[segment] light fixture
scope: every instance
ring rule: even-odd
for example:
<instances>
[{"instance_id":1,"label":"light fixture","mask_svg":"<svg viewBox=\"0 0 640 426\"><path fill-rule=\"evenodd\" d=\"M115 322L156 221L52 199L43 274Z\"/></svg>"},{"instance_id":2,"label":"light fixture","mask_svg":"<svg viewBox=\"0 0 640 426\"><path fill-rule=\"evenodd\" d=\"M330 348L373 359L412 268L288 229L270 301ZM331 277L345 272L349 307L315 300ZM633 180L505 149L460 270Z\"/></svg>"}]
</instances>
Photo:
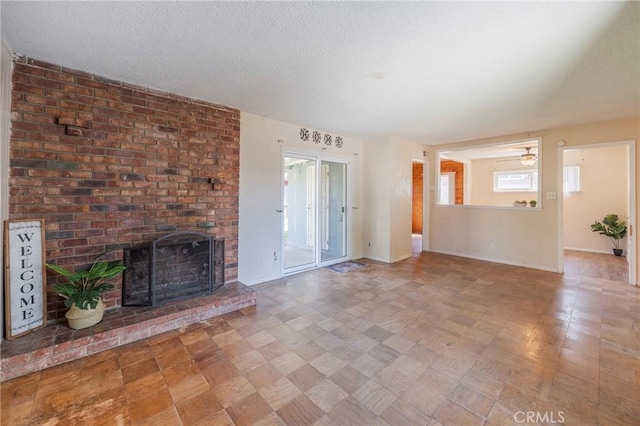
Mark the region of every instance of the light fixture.
<instances>
[{"instance_id":1,"label":"light fixture","mask_svg":"<svg viewBox=\"0 0 640 426\"><path fill-rule=\"evenodd\" d=\"M526 147L526 154L521 155L520 161L522 165L527 166L531 166L535 164L537 159L536 155L530 152L531 148L532 147Z\"/></svg>"}]
</instances>

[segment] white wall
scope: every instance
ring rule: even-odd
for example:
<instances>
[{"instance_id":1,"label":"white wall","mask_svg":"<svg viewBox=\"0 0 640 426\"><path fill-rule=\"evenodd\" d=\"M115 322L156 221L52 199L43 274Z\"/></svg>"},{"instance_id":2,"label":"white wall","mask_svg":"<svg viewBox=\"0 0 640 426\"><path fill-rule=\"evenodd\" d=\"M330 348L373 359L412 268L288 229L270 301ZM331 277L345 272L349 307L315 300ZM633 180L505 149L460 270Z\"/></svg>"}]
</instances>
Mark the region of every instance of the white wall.
<instances>
[{"instance_id":1,"label":"white wall","mask_svg":"<svg viewBox=\"0 0 640 426\"><path fill-rule=\"evenodd\" d=\"M563 205L564 225L563 229L564 247L577 250L591 251L612 254L613 245L608 237L591 232L590 227L596 220L601 221L608 214L613 213L619 215L621 221L625 221L628 210L627 157L627 146L619 146L599 147L565 151L563 155L563 165L579 165L581 176L581 192L563 194ZM621 248L626 248L626 239L621 242Z\"/></svg>"},{"instance_id":2,"label":"white wall","mask_svg":"<svg viewBox=\"0 0 640 426\"><path fill-rule=\"evenodd\" d=\"M348 197L347 220L351 222L351 233L348 237L348 252L352 258L362 258L362 199L362 141L356 139L333 134L331 136L342 136L344 143L342 148L338 148L334 145L315 144L311 141L301 141L299 133L302 126L282 122L243 112L241 116L240 161L239 230L239 249L238 278L242 283L250 285L281 277L282 214L276 211L282 208L282 155L285 150L305 151L333 156L347 160L351 166L351 174L347 176L351 193ZM274 252L278 258L274 262Z\"/></svg>"},{"instance_id":3,"label":"white wall","mask_svg":"<svg viewBox=\"0 0 640 426\"><path fill-rule=\"evenodd\" d=\"M366 212L364 224L364 257L386 262L394 262L411 256L412 186L412 160L422 160L423 146L415 141L392 136L364 142L364 188Z\"/></svg>"},{"instance_id":4,"label":"white wall","mask_svg":"<svg viewBox=\"0 0 640 426\"><path fill-rule=\"evenodd\" d=\"M534 200L538 201L538 192L493 192L494 180L494 171L501 171L535 170L536 166L529 167L521 165L519 161L499 161L495 159L484 159L482 160L473 160L470 167L473 186L471 190L471 200L470 204L484 206L499 206L512 207L515 200L530 202L529 201Z\"/></svg>"},{"instance_id":5,"label":"white wall","mask_svg":"<svg viewBox=\"0 0 640 426\"><path fill-rule=\"evenodd\" d=\"M616 120L557 128L446 145L436 146L440 149L504 142L531 137L542 137L541 184L543 197L541 210L530 209L496 208L465 206L436 206L431 196L430 204L430 250L440 252L554 271L559 271L559 236L558 199L546 199L546 193L558 195L558 186L562 178L558 179L558 141L565 141L567 146L619 141L637 140L640 135L640 119L636 117L628 119ZM431 147L430 157L435 154L435 147ZM435 170L430 177L435 179ZM630 178L637 180L637 175Z\"/></svg>"},{"instance_id":6,"label":"white wall","mask_svg":"<svg viewBox=\"0 0 640 426\"><path fill-rule=\"evenodd\" d=\"M8 219L8 188L9 156L10 120L11 94L11 87L12 59L8 49L3 43L1 43L0 68L0 244L4 242L4 221ZM4 273L0 273L0 307L2 305L4 294ZM0 315L0 336L2 334L4 315Z\"/></svg>"}]
</instances>

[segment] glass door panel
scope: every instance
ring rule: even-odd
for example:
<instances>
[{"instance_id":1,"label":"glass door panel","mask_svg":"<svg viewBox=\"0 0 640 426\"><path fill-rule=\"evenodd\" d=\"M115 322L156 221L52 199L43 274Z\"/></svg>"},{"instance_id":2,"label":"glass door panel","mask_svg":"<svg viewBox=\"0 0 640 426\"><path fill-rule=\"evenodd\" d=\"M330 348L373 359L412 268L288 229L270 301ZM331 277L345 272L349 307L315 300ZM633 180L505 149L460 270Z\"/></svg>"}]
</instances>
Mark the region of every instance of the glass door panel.
<instances>
[{"instance_id":1,"label":"glass door panel","mask_svg":"<svg viewBox=\"0 0 640 426\"><path fill-rule=\"evenodd\" d=\"M346 164L322 160L320 164L320 191L319 226L320 238L319 242L320 246L320 262L326 262L338 258L346 256Z\"/></svg>"},{"instance_id":2,"label":"glass door panel","mask_svg":"<svg viewBox=\"0 0 640 426\"><path fill-rule=\"evenodd\" d=\"M316 266L316 186L316 160L293 156L284 156L284 190L283 259L285 273L298 269L302 269Z\"/></svg>"}]
</instances>

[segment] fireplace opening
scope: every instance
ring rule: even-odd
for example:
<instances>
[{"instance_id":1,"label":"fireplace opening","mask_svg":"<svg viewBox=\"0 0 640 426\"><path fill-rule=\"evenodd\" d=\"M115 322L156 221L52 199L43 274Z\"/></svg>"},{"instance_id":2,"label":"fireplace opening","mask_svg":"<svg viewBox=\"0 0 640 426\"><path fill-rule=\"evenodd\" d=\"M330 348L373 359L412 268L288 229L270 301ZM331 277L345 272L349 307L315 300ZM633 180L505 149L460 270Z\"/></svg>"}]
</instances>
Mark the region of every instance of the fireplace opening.
<instances>
[{"instance_id":1,"label":"fireplace opening","mask_svg":"<svg viewBox=\"0 0 640 426\"><path fill-rule=\"evenodd\" d=\"M176 232L157 239L152 244L135 248L124 249L124 262L127 267L123 275L122 298L122 306L154 306L208 294L224 284L224 240L216 239L206 234L194 232Z\"/></svg>"}]
</instances>

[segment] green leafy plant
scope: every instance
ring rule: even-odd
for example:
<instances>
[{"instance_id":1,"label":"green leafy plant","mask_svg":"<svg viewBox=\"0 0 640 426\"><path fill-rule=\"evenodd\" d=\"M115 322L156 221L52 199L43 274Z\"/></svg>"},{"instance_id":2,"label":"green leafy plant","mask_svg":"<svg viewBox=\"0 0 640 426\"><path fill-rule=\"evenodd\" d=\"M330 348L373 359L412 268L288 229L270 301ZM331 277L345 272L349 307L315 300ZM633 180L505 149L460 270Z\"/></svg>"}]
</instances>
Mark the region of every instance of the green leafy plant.
<instances>
[{"instance_id":1,"label":"green leafy plant","mask_svg":"<svg viewBox=\"0 0 640 426\"><path fill-rule=\"evenodd\" d=\"M51 270L65 277L68 282L63 284L58 285L53 289L58 295L66 299L64 303L68 308L74 305L81 309L95 309L99 301L100 295L113 288L111 280L126 269L121 260L106 262L108 261L99 261L100 255L94 262L88 270L84 271L71 272L63 267L48 263L45 265Z\"/></svg>"},{"instance_id":2,"label":"green leafy plant","mask_svg":"<svg viewBox=\"0 0 640 426\"><path fill-rule=\"evenodd\" d=\"M599 232L599 234L609 237L612 241L615 249L619 250L620 240L626 237L627 231L627 227L625 221L618 222L619 219L617 215L613 214L609 214L604 217L601 223L597 221L594 224L590 225L592 232Z\"/></svg>"},{"instance_id":3,"label":"green leafy plant","mask_svg":"<svg viewBox=\"0 0 640 426\"><path fill-rule=\"evenodd\" d=\"M537 201L535 200L531 200L529 203L530 206L532 207L536 207L537 205Z\"/></svg>"}]
</instances>

